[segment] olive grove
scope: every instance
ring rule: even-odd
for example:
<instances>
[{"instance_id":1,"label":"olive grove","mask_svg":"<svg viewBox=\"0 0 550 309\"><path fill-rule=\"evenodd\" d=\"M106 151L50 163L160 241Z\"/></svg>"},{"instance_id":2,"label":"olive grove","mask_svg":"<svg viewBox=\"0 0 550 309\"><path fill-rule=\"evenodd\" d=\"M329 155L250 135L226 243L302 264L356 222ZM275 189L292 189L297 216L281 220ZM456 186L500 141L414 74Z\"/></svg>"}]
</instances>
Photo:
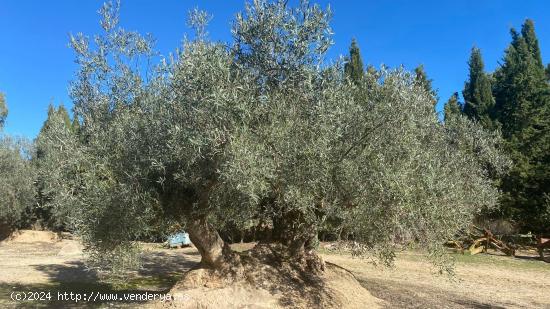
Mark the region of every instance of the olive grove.
<instances>
[{"instance_id":1,"label":"olive grove","mask_svg":"<svg viewBox=\"0 0 550 309\"><path fill-rule=\"evenodd\" d=\"M31 148L30 143L25 140L12 137L2 134L3 126L8 115L8 109L5 100L4 95L0 92L0 240L9 235L12 229L16 227L26 209L30 207L34 201L33 188L33 171L28 159L31 154Z\"/></svg>"},{"instance_id":2,"label":"olive grove","mask_svg":"<svg viewBox=\"0 0 550 309\"><path fill-rule=\"evenodd\" d=\"M295 8L288 7L285 1L274 2L258 0L247 4L244 11L236 16L232 30L233 42L212 42L204 29L209 16L197 10L189 20L196 32L193 40L187 39L173 55L162 59L155 51L152 38L118 27L118 4L105 4L101 10L104 33L91 38L78 34L70 39L80 68L71 87L75 116L81 125L78 137L61 126L44 134L40 143L49 149L46 188L57 193L53 201L59 212L67 213L76 231L81 235L92 255L114 262L133 251L133 241L155 229L185 228L201 255L203 266L221 270L243 263L240 255L232 251L217 232L225 224L245 225L251 222L261 222L271 230L258 246L268 243L279 257L315 271L322 271L323 264L314 251L318 231L327 218L338 218L352 236L356 253L372 253L385 262L391 262L397 245L415 244L428 251L440 267L445 267L442 243L468 224L475 214L496 204L499 194L490 177L491 173L503 173L507 163L496 147L500 142L498 134L485 133L480 126L461 116L442 124L434 112L433 94L417 83L414 75L402 69L383 68L352 83L347 78L341 61L330 62L323 58L331 44L330 11L303 1Z\"/></svg>"}]
</instances>

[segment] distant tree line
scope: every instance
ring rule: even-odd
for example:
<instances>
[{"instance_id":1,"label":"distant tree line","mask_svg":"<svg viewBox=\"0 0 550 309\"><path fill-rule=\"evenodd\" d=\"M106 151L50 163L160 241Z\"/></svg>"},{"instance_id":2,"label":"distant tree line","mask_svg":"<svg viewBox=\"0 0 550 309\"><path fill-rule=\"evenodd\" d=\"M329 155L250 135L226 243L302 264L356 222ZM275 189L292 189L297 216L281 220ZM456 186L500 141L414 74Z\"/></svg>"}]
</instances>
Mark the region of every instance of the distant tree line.
<instances>
[{"instance_id":1,"label":"distant tree line","mask_svg":"<svg viewBox=\"0 0 550 309\"><path fill-rule=\"evenodd\" d=\"M492 176L503 193L500 203L500 207L486 214L491 217L509 219L516 223L522 231L531 231L537 233L550 233L550 90L549 65L545 67L542 61L538 40L536 36L533 21L528 19L522 26L521 31L511 29L512 41L504 53L502 64L492 73L485 72L481 52L478 47L473 48L468 62L469 68L469 76L462 92L464 102L459 102L457 93L452 96L444 107L446 122L459 115L465 115L470 119L479 123L488 130L501 132L505 142L502 147L514 162L509 173L501 177Z\"/></svg>"}]
</instances>

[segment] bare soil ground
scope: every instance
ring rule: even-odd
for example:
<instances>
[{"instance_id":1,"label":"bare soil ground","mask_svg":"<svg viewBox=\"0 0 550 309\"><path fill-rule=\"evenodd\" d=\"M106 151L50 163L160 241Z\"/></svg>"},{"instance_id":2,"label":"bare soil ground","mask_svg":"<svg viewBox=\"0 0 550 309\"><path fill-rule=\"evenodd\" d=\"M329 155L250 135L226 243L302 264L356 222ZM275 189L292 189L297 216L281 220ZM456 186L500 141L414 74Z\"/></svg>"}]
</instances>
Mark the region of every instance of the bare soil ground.
<instances>
[{"instance_id":1,"label":"bare soil ground","mask_svg":"<svg viewBox=\"0 0 550 309\"><path fill-rule=\"evenodd\" d=\"M386 301L386 308L550 308L550 263L541 261L534 258L534 252L525 252L523 257L513 258L492 253L472 256L456 254L456 276L452 281L449 277L436 275L432 266L427 262L423 260L420 254L413 252L404 252L398 255L394 269L381 268L357 259L345 254L324 254L325 260L337 264L354 272L361 283L374 296Z\"/></svg>"},{"instance_id":2,"label":"bare soil ground","mask_svg":"<svg viewBox=\"0 0 550 309\"><path fill-rule=\"evenodd\" d=\"M550 308L550 263L537 260L534 252L520 252L520 257L512 258L494 254L470 256L457 254L456 280L452 281L447 277L434 275L429 263L424 262L420 254L409 251L399 254L395 269L377 268L363 260L354 258L344 253L337 253L321 249L321 254L325 260L350 270L364 287L375 297L383 300L382 305L387 308ZM9 241L0 243L0 308L28 308L117 307L156 306L159 302L106 301L84 302L59 301L55 300L15 302L9 298L12 292L53 292L62 291L84 293L96 292L109 293L168 293L184 273L196 265L200 258L194 248L166 249L156 244L144 244L143 267L124 281L103 278L85 267L80 244L75 240L46 239L39 241ZM250 297L250 291L243 290L227 291L226 297ZM233 246L241 250L250 248L251 244ZM266 304L265 308L271 308L273 304Z\"/></svg>"},{"instance_id":3,"label":"bare soil ground","mask_svg":"<svg viewBox=\"0 0 550 309\"><path fill-rule=\"evenodd\" d=\"M330 263L324 264L324 271L318 273L304 264L296 261L292 263L280 258L277 245L263 244L253 247L249 244L234 246L234 249L252 249L240 253L240 263L233 265L231 271L227 271L220 277L220 272L203 268L195 269L185 274L184 278L176 284L170 292L174 294L183 292L189 299L184 303L174 303L159 307L184 309L199 308L221 309L230 308L294 308L298 309L321 308L348 309L381 308L383 301L373 296L369 291L365 289L350 271ZM308 263L320 261L318 256L309 255Z\"/></svg>"}]
</instances>

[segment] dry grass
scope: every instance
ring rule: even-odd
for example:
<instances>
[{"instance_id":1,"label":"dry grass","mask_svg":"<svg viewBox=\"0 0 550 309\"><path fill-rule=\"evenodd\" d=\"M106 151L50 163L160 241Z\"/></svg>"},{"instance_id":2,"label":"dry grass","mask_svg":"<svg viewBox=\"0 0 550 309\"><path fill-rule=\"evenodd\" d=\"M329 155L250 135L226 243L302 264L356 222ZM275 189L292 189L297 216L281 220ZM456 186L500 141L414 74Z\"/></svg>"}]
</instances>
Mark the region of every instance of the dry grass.
<instances>
[{"instance_id":1,"label":"dry grass","mask_svg":"<svg viewBox=\"0 0 550 309\"><path fill-rule=\"evenodd\" d=\"M435 275L433 267L424 259L420 253L408 251L399 254L394 269L388 269L375 266L359 259L353 258L349 255L340 253L336 254L324 251L323 257L328 261L342 266L354 272L359 280L374 296L385 300L388 308L550 308L550 263L540 261L535 258L535 252L521 252L518 258L507 257L494 252L472 256L459 254L453 254L456 261L456 278Z\"/></svg>"}]
</instances>

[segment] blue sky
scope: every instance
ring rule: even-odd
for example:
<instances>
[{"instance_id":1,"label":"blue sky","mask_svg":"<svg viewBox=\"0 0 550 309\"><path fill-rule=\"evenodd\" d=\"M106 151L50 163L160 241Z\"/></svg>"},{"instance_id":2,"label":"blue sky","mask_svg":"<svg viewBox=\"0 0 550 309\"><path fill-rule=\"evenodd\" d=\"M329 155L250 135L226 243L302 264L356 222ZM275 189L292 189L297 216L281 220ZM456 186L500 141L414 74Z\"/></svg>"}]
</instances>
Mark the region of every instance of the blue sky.
<instances>
[{"instance_id":1,"label":"blue sky","mask_svg":"<svg viewBox=\"0 0 550 309\"><path fill-rule=\"evenodd\" d=\"M496 68L510 39L509 30L512 26L519 29L525 17L534 20L545 63L550 62L550 1L528 1L470 0L464 1L407 1L403 0L383 1L332 1L320 0L314 1L324 6L330 3L334 13L332 25L335 33L335 44L329 52L328 58L334 58L347 53L350 41L354 36L359 42L364 62L378 66L383 63L392 67L403 65L410 69L422 63L430 77L434 79L434 87L438 89L440 98L438 110L453 92L460 91L467 76L467 62L471 46L481 47L487 70L491 71ZM75 73L74 55L67 45L69 33L81 32L91 35L100 32L98 9L104 1L92 0L81 1L69 0L48 1L28 0L0 0L0 92L5 92L10 112L6 128L7 133L35 138L46 117L48 104L52 102L56 105L63 103L70 109L72 104L68 95L68 83ZM184 34L190 30L184 25L188 10L197 7L208 11L215 16L208 29L213 39L226 41L230 39L230 26L234 13L242 9L244 1L194 0L122 0L121 25L127 29L151 33L156 37L158 50L165 55L179 46Z\"/></svg>"}]
</instances>

